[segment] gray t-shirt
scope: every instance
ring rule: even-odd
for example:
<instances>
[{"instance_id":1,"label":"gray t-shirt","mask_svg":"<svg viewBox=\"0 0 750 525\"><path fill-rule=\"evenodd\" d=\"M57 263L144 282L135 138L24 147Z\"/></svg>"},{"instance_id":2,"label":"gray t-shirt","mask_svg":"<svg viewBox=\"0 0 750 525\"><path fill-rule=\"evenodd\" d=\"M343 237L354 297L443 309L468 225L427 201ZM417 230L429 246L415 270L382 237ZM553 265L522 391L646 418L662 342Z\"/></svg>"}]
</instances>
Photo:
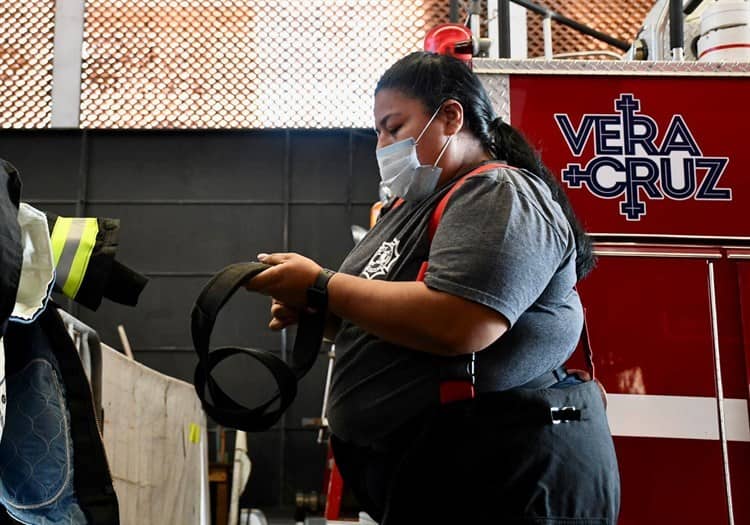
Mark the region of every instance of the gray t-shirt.
<instances>
[{"instance_id":1,"label":"gray t-shirt","mask_svg":"<svg viewBox=\"0 0 750 525\"><path fill-rule=\"evenodd\" d=\"M575 287L575 242L572 230L545 183L528 172L502 168L471 176L452 194L430 246L427 228L433 209L450 185L420 203L407 203L387 212L346 258L339 271L372 279L414 281L423 261L428 260L429 266L424 282L429 287L488 306L505 316L512 327L499 339L476 355L477 391L499 391L519 386L564 363L574 350L582 329L582 307ZM328 417L332 430L339 438L362 445L384 442L389 434L439 403L439 371L447 358L391 344L344 320L335 342L337 359L334 371Z\"/></svg>"}]
</instances>

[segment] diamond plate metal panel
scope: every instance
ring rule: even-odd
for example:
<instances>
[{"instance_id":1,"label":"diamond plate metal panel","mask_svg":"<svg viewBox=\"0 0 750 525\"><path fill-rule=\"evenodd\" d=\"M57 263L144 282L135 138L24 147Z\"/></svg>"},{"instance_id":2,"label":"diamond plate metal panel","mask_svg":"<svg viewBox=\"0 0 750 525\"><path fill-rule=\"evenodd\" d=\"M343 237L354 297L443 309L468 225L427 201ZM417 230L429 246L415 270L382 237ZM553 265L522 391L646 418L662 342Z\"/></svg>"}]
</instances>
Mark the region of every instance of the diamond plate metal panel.
<instances>
[{"instance_id":1,"label":"diamond plate metal panel","mask_svg":"<svg viewBox=\"0 0 750 525\"><path fill-rule=\"evenodd\" d=\"M0 12L0 85L0 128L42 128L50 126L53 56L54 0L3 0Z\"/></svg>"},{"instance_id":2,"label":"diamond plate metal panel","mask_svg":"<svg viewBox=\"0 0 750 525\"><path fill-rule=\"evenodd\" d=\"M194 128L371 127L372 90L379 75L394 61L410 51L420 49L425 30L448 17L448 2L434 1L338 0L291 1L207 0L88 0L86 6L82 80L81 127L93 128Z\"/></svg>"},{"instance_id":3,"label":"diamond plate metal panel","mask_svg":"<svg viewBox=\"0 0 750 525\"><path fill-rule=\"evenodd\" d=\"M631 42L638 32L646 15L655 4L655 0L612 0L604 2L597 0L545 0L537 2L548 8L572 19L627 42ZM552 34L553 54L583 51L597 51L606 50L622 54L623 52L603 42L596 40L573 29L553 21L552 26ZM529 13L527 17L528 57L544 56L543 18L536 13Z\"/></svg>"},{"instance_id":4,"label":"diamond plate metal panel","mask_svg":"<svg viewBox=\"0 0 750 525\"><path fill-rule=\"evenodd\" d=\"M480 74L479 76L499 117L510 124L510 103L509 76L502 74Z\"/></svg>"}]
</instances>

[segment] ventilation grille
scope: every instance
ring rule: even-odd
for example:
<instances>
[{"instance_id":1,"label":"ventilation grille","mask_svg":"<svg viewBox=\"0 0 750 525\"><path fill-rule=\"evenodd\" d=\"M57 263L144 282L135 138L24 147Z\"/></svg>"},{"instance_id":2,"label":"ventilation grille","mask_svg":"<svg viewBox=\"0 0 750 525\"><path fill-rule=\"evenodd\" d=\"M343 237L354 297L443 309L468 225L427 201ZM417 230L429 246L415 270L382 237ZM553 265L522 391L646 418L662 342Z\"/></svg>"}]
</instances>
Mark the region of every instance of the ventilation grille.
<instances>
[{"instance_id":1,"label":"ventilation grille","mask_svg":"<svg viewBox=\"0 0 750 525\"><path fill-rule=\"evenodd\" d=\"M49 127L51 116L52 69L54 28L54 0L2 0L0 11L0 84L0 126L4 128L40 128Z\"/></svg>"},{"instance_id":2,"label":"ventilation grille","mask_svg":"<svg viewBox=\"0 0 750 525\"><path fill-rule=\"evenodd\" d=\"M219 0L89 0L86 5L82 83L81 127L92 128L194 128L359 127L372 125L372 93L377 79L389 65L405 54L422 47L425 30L448 16L448 2L434 1L347 0L277 1Z\"/></svg>"}]
</instances>

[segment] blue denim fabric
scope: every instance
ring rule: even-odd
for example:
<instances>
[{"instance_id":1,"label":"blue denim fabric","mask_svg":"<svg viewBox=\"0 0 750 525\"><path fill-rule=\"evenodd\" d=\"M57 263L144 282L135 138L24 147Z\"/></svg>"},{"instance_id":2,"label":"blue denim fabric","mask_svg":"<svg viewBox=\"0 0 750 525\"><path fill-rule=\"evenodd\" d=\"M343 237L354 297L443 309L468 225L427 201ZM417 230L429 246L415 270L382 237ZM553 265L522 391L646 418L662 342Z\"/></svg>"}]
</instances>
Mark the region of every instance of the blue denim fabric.
<instances>
[{"instance_id":1,"label":"blue denim fabric","mask_svg":"<svg viewBox=\"0 0 750 525\"><path fill-rule=\"evenodd\" d=\"M65 402L65 392L56 360L40 327L36 326L31 331L27 347L14 350L28 352L28 361L18 370L8 375L6 424L0 446L0 501L13 518L27 524L54 525L85 525L87 520L74 495L73 472L73 445L70 430L70 415Z\"/></svg>"},{"instance_id":2,"label":"blue denim fabric","mask_svg":"<svg viewBox=\"0 0 750 525\"><path fill-rule=\"evenodd\" d=\"M585 382L573 374L568 374L564 379L553 385L549 388L565 388L579 384Z\"/></svg>"}]
</instances>

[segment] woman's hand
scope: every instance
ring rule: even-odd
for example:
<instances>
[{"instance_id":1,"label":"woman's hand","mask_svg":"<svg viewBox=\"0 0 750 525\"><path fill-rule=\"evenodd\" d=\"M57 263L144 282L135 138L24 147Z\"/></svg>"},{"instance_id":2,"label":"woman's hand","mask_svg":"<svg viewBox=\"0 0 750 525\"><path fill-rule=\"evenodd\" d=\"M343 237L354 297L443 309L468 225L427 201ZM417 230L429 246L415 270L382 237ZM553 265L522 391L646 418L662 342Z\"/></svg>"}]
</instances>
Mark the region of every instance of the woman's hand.
<instances>
[{"instance_id":1,"label":"woman's hand","mask_svg":"<svg viewBox=\"0 0 750 525\"><path fill-rule=\"evenodd\" d=\"M269 324L269 329L276 331L297 324L299 320L299 309L285 305L285 304L275 299L272 299L271 312L272 318Z\"/></svg>"},{"instance_id":2,"label":"woman's hand","mask_svg":"<svg viewBox=\"0 0 750 525\"><path fill-rule=\"evenodd\" d=\"M288 308L304 308L307 303L307 289L313 285L322 268L312 260L295 253L280 253L276 254L258 254L258 261L273 266L256 276L245 285L247 289L271 296L279 303Z\"/></svg>"}]
</instances>

